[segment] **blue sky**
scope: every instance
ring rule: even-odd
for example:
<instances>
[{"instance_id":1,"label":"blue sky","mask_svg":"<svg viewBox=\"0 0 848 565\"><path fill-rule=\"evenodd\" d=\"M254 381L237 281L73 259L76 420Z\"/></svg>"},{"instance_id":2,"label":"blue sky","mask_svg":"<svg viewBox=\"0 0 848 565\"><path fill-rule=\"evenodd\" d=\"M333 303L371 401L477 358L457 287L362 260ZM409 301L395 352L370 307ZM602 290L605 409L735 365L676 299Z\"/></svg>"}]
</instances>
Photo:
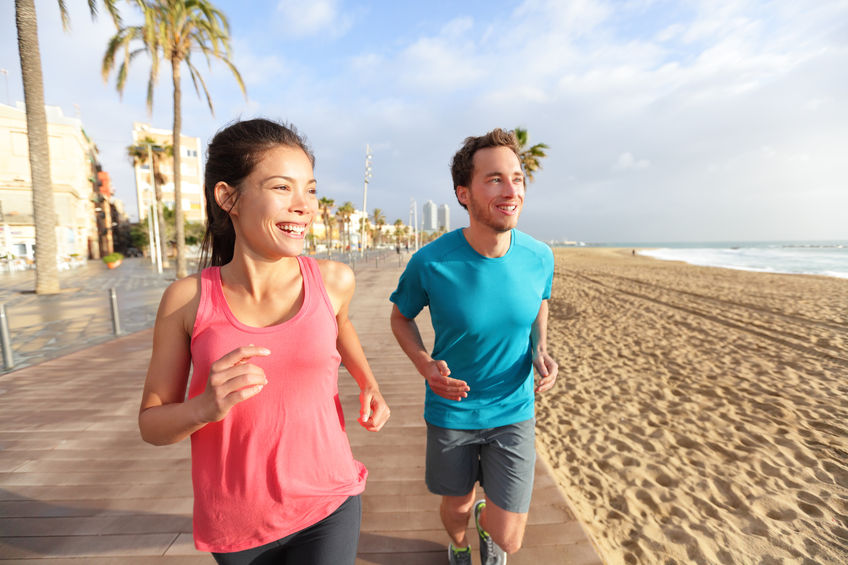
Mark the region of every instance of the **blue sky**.
<instances>
[{"instance_id":1,"label":"blue sky","mask_svg":"<svg viewBox=\"0 0 848 565\"><path fill-rule=\"evenodd\" d=\"M264 116L293 122L308 138L317 156L316 171L320 194L361 206L365 145L373 147L373 174L368 193L368 212L379 206L391 221L408 218L410 199L451 204L453 227L465 226L466 216L455 200L447 165L464 138L497 127L526 127L533 142L547 142L550 154L529 191L519 227L540 239L598 242L848 239L848 4L845 0L748 2L623 0L418 2L219 0L216 5L230 18L234 61L248 84L246 101L224 67L197 60L213 95L215 117L184 78L183 128L206 143L219 127L236 118ZM141 58L134 64L123 100L100 76L100 62L113 25L105 16L92 23L83 0L70 0L72 31L63 33L55 0L36 0L47 103L61 106L66 115L78 115L101 151L104 168L110 172L119 195L134 212L132 169L124 156L133 121L149 121L156 127L171 128L170 71L164 66L151 117L144 102L148 63ZM0 68L7 69L8 95L0 83L0 101L22 100L12 1L0 5ZM124 19L135 20L128 6Z\"/></svg>"}]
</instances>

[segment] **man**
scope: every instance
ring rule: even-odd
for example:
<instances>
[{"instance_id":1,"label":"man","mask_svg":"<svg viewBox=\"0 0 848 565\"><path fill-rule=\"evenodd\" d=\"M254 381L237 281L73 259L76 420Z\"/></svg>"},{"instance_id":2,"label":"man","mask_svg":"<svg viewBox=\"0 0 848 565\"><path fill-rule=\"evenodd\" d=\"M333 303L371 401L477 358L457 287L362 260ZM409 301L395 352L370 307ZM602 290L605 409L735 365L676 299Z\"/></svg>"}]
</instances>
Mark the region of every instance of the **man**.
<instances>
[{"instance_id":1,"label":"man","mask_svg":"<svg viewBox=\"0 0 848 565\"><path fill-rule=\"evenodd\" d=\"M555 384L558 366L546 351L548 304L553 274L553 254L548 246L515 229L525 198L525 179L518 156L518 145L513 132L496 129L481 137L468 137L451 162L451 170L456 198L469 214L469 226L447 233L413 255L393 294L392 329L400 345L427 383L425 407L427 434L426 482L430 491L442 496L440 516L451 541L449 552L450 564L472 563L466 528L473 513L479 537L482 563L491 565L506 563L506 554L516 552L522 544L532 490L535 458L534 367L540 377L535 392L545 392ZM436 335L432 355L426 351L414 318L427 305ZM475 483L479 480L487 497L475 503Z\"/></svg>"}]
</instances>

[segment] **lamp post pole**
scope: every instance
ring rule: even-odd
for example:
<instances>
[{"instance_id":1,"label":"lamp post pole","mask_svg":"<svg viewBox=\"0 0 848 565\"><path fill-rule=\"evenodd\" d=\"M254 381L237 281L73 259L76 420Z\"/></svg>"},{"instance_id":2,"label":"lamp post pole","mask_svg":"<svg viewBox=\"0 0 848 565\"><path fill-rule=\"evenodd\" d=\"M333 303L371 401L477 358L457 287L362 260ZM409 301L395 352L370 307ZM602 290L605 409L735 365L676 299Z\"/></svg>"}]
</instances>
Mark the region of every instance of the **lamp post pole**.
<instances>
[{"instance_id":1,"label":"lamp post pole","mask_svg":"<svg viewBox=\"0 0 848 565\"><path fill-rule=\"evenodd\" d=\"M363 256L365 251L365 237L366 225L368 217L367 206L367 190L369 182L372 177L371 161L372 157L370 145L366 144L366 154L364 180L363 199L363 217L361 221L360 232L360 255Z\"/></svg>"},{"instance_id":2,"label":"lamp post pole","mask_svg":"<svg viewBox=\"0 0 848 565\"><path fill-rule=\"evenodd\" d=\"M156 265L158 274L162 274L162 266L161 239L160 227L158 221L158 212L154 197L151 207L153 218L154 237L155 241L156 255ZM155 190L154 183L155 181L154 176L151 146L148 142L146 145L147 149L150 177L150 183L151 189Z\"/></svg>"}]
</instances>

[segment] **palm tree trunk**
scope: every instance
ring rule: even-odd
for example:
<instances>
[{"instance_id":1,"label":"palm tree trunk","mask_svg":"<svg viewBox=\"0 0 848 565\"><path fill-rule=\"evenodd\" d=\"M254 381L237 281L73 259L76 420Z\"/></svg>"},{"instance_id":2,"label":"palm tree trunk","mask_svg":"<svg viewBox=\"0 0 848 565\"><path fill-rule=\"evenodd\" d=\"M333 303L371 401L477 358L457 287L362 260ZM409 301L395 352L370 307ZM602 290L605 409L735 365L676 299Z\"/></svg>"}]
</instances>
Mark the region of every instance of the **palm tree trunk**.
<instances>
[{"instance_id":1,"label":"palm tree trunk","mask_svg":"<svg viewBox=\"0 0 848 565\"><path fill-rule=\"evenodd\" d=\"M155 213L157 214L158 228L157 236L160 244L159 249L162 265L165 269L169 267L166 238L162 236L165 232L165 224L162 199L162 191L158 179L160 175L158 167L157 157L151 156L152 161L149 165L153 171L153 183L155 199Z\"/></svg>"},{"instance_id":2,"label":"palm tree trunk","mask_svg":"<svg viewBox=\"0 0 848 565\"><path fill-rule=\"evenodd\" d=\"M51 182L47 126L36 14L34 0L16 0L16 24L24 91L32 185L33 212L36 244L35 252L36 280L36 294L58 293L60 289L58 274L55 201Z\"/></svg>"},{"instance_id":3,"label":"palm tree trunk","mask_svg":"<svg viewBox=\"0 0 848 565\"><path fill-rule=\"evenodd\" d=\"M176 279L185 278L187 273L184 226L181 192L181 111L180 60L176 58L171 59L173 84L173 147L175 214L176 264Z\"/></svg>"}]
</instances>

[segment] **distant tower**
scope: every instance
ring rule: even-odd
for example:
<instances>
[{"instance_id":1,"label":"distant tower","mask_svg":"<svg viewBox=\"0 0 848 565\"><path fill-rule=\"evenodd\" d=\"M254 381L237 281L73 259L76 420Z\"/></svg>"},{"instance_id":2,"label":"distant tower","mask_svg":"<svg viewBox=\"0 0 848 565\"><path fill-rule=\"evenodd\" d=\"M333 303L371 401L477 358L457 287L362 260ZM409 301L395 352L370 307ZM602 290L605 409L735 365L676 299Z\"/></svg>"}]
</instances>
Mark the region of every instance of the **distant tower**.
<instances>
[{"instance_id":1,"label":"distant tower","mask_svg":"<svg viewBox=\"0 0 848 565\"><path fill-rule=\"evenodd\" d=\"M437 205L431 200L427 200L423 206L423 221L422 230L426 232L433 232L437 230Z\"/></svg>"},{"instance_id":2,"label":"distant tower","mask_svg":"<svg viewBox=\"0 0 848 565\"><path fill-rule=\"evenodd\" d=\"M447 204L443 204L438 207L438 228L441 229L443 228L445 232L450 231L450 209Z\"/></svg>"}]
</instances>

